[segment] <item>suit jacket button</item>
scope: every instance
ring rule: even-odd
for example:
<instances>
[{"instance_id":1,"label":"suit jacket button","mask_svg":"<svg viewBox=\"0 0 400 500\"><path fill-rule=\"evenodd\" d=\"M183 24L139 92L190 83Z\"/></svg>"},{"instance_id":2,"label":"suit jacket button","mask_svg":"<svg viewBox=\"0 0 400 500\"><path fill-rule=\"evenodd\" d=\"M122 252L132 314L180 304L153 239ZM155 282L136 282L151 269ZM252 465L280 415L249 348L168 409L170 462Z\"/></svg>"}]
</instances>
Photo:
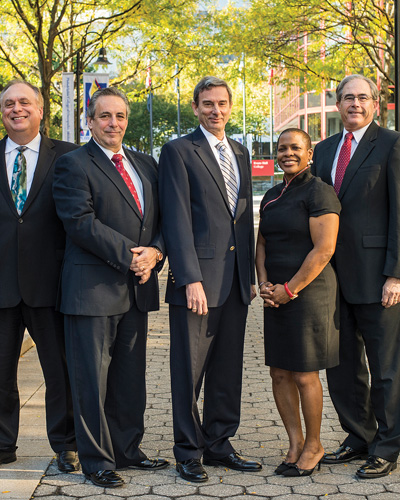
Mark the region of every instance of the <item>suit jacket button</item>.
<instances>
[{"instance_id":1,"label":"suit jacket button","mask_svg":"<svg viewBox=\"0 0 400 500\"><path fill-rule=\"evenodd\" d=\"M21 218L17 220L19 221L18 222L22 224L23 223L23 219Z\"/></svg>"},{"instance_id":2,"label":"suit jacket button","mask_svg":"<svg viewBox=\"0 0 400 500\"><path fill-rule=\"evenodd\" d=\"M120 266L116 266L116 267L119 271L120 267Z\"/></svg>"},{"instance_id":3,"label":"suit jacket button","mask_svg":"<svg viewBox=\"0 0 400 500\"><path fill-rule=\"evenodd\" d=\"M238 221L234 220L234 224L236 224L236 222Z\"/></svg>"},{"instance_id":4,"label":"suit jacket button","mask_svg":"<svg viewBox=\"0 0 400 500\"><path fill-rule=\"evenodd\" d=\"M234 251L235 250L235 246L231 246L230 249L230 251Z\"/></svg>"},{"instance_id":5,"label":"suit jacket button","mask_svg":"<svg viewBox=\"0 0 400 500\"><path fill-rule=\"evenodd\" d=\"M142 229L142 231L145 231L146 229L147 228L143 226Z\"/></svg>"}]
</instances>

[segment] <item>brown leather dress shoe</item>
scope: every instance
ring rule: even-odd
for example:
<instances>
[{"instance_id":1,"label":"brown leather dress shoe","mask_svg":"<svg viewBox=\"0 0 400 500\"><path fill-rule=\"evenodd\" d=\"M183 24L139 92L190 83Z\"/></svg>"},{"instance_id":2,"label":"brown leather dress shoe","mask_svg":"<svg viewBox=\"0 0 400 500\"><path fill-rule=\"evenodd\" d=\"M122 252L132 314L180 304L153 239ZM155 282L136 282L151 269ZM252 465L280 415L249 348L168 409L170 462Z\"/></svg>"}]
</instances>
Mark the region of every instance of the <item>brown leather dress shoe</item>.
<instances>
[{"instance_id":1,"label":"brown leather dress shoe","mask_svg":"<svg viewBox=\"0 0 400 500\"><path fill-rule=\"evenodd\" d=\"M259 471L263 468L259 462L247 460L240 456L237 452L234 452L229 455L225 457L214 459L216 458L203 458L203 465L222 466L234 470L251 472L254 471Z\"/></svg>"},{"instance_id":2,"label":"brown leather dress shoe","mask_svg":"<svg viewBox=\"0 0 400 500\"><path fill-rule=\"evenodd\" d=\"M372 455L367 458L366 463L359 468L356 473L357 476L363 479L371 479L383 477L389 475L389 473L397 468L397 462L392 462L376 456Z\"/></svg>"},{"instance_id":3,"label":"brown leather dress shoe","mask_svg":"<svg viewBox=\"0 0 400 500\"><path fill-rule=\"evenodd\" d=\"M85 477L91 481L94 485L106 488L114 488L122 486L124 483L124 481L120 475L116 472L112 470L99 470L101 471L96 471L92 473L86 474L85 473Z\"/></svg>"},{"instance_id":4,"label":"brown leather dress shoe","mask_svg":"<svg viewBox=\"0 0 400 500\"><path fill-rule=\"evenodd\" d=\"M356 450L348 446L341 445L335 452L331 453L326 453L322 459L320 463L327 464L337 464L346 463L358 459L363 459L367 458L367 452L360 450Z\"/></svg>"},{"instance_id":5,"label":"brown leather dress shoe","mask_svg":"<svg viewBox=\"0 0 400 500\"><path fill-rule=\"evenodd\" d=\"M68 472L66 473L73 472L79 470L79 464L78 455L76 451L66 450L57 454L57 463L58 469L62 472Z\"/></svg>"}]
</instances>

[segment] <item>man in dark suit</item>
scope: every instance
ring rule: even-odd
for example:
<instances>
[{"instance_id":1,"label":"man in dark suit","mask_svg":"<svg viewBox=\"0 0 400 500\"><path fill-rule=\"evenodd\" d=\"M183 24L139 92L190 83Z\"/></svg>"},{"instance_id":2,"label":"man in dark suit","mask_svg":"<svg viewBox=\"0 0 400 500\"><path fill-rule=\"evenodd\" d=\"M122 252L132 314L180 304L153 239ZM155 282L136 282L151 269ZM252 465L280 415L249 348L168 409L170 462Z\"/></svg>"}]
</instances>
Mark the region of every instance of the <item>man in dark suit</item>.
<instances>
[{"instance_id":1,"label":"man in dark suit","mask_svg":"<svg viewBox=\"0 0 400 500\"><path fill-rule=\"evenodd\" d=\"M324 462L329 464L342 463L368 456L367 462L358 469L357 475L362 478L375 478L385 476L395 469L400 447L400 407L399 403L400 371L400 224L400 134L378 126L373 122L373 115L378 106L378 89L371 80L360 75L351 75L342 80L337 89L337 104L344 126L344 131L318 144L314 154L314 173L334 186L342 205L339 233L334 261L341 289L340 365L327 371L329 390L343 429L348 435L336 452L326 454ZM371 376L370 385L366 356Z\"/></svg>"},{"instance_id":2,"label":"man in dark suit","mask_svg":"<svg viewBox=\"0 0 400 500\"><path fill-rule=\"evenodd\" d=\"M239 426L244 335L248 306L255 295L254 284L254 236L251 173L248 150L240 144L225 137L225 126L231 113L232 93L226 82L214 77L205 77L196 85L192 107L201 124L193 133L164 145L160 156L160 196L163 234L165 239L170 266L166 300L170 305L171 357L171 378L175 444L174 449L178 471L185 480L200 482L208 480L207 474L200 461L201 456L205 465L220 465L237 470L253 471L262 469L259 463L245 460L236 453L229 441ZM205 376L203 415L202 423L196 403Z\"/></svg>"},{"instance_id":3,"label":"man in dark suit","mask_svg":"<svg viewBox=\"0 0 400 500\"><path fill-rule=\"evenodd\" d=\"M1 223L0 258L0 465L16 461L16 455L20 405L17 381L17 368L24 332L26 327L36 344L46 384L46 409L47 431L50 445L57 454L58 467L61 471L72 472L78 468L71 396L65 357L63 323L62 315L55 311L58 284L65 245L65 235L61 221L57 217L52 194L53 169L56 158L78 146L65 142L52 140L40 134L39 128L43 113L43 99L39 89L24 81L14 80L6 85L0 95L2 120L8 135L0 141L0 219Z\"/></svg>"},{"instance_id":4,"label":"man in dark suit","mask_svg":"<svg viewBox=\"0 0 400 500\"><path fill-rule=\"evenodd\" d=\"M96 485L104 487L117 487L123 484L122 477L114 470L127 467L139 469L157 469L167 466L168 462L162 459L148 459L139 447L144 431L147 313L159 307L157 271L163 258L163 242L159 225L158 186L157 164L152 157L123 149L122 142L128 122L129 104L125 95L116 88L98 90L93 96L88 107L88 124L93 137L87 145L65 156L56 163L53 191L58 214L62 220L67 234L66 251L63 266L61 288L61 310L65 315L66 349L74 404L78 449L83 472Z\"/></svg>"}]
</instances>

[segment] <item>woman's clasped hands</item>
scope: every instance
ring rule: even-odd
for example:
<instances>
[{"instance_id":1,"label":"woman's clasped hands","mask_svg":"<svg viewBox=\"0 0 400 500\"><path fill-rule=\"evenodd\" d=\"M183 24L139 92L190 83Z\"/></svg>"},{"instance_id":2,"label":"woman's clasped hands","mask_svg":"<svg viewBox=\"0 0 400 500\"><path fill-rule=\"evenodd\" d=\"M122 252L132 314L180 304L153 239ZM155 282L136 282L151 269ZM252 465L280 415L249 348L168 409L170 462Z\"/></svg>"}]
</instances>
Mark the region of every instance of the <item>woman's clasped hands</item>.
<instances>
[{"instance_id":1,"label":"woman's clasped hands","mask_svg":"<svg viewBox=\"0 0 400 500\"><path fill-rule=\"evenodd\" d=\"M288 295L285 290L284 285L280 284L273 285L270 281L262 284L260 288L260 296L264 302L264 307L276 307L276 309L280 305L286 304L291 299Z\"/></svg>"}]
</instances>

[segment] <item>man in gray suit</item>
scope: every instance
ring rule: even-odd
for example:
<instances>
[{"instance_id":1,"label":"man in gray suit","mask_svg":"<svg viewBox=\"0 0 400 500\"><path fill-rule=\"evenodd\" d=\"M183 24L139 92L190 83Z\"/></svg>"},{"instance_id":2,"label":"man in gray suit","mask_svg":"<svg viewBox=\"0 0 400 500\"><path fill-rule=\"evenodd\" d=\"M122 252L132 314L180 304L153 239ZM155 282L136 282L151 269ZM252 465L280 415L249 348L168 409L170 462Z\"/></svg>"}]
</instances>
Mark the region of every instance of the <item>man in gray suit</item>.
<instances>
[{"instance_id":1,"label":"man in gray suit","mask_svg":"<svg viewBox=\"0 0 400 500\"><path fill-rule=\"evenodd\" d=\"M371 80L360 75L349 75L337 87L337 104L345 130L319 143L315 148L313 172L335 188L342 206L339 232L334 260L341 290L340 365L327 371L329 390L343 429L348 435L336 452L326 454L323 461L328 464L342 463L368 456L367 462L358 469L357 475L363 479L383 477L396 468L400 447L400 407L399 402L400 378L400 134L376 125L372 119L378 106L378 89ZM366 356L371 376L370 385Z\"/></svg>"},{"instance_id":2,"label":"man in gray suit","mask_svg":"<svg viewBox=\"0 0 400 500\"><path fill-rule=\"evenodd\" d=\"M61 286L61 310L65 315L66 348L74 405L78 449L83 472L96 485L103 487L117 487L123 485L123 478L114 470L127 467L153 470L168 466L168 461L161 459L148 459L139 446L144 432L146 345L148 312L157 309L159 305L157 272L163 258L163 244L159 224L157 165L152 157L122 148L122 141L128 122L129 104L125 95L113 87L97 91L93 96L88 107L88 124L93 137L88 144L60 159L55 167L54 194L57 211L65 227L67 239Z\"/></svg>"},{"instance_id":3,"label":"man in gray suit","mask_svg":"<svg viewBox=\"0 0 400 500\"><path fill-rule=\"evenodd\" d=\"M1 229L0 248L0 454L0 465L16 461L16 455L20 405L17 382L17 368L25 328L27 328L36 345L46 384L46 411L47 431L50 444L57 455L58 468L64 472L71 472L78 469L71 395L65 358L63 316L55 310L60 271L65 245L65 233L61 222L57 216L52 195L52 182L55 161L63 154L77 148L75 144L50 139L38 132L43 114L43 99L39 89L24 81L14 80L6 85L0 95L2 118L7 134L0 142L0 225Z\"/></svg>"}]
</instances>

